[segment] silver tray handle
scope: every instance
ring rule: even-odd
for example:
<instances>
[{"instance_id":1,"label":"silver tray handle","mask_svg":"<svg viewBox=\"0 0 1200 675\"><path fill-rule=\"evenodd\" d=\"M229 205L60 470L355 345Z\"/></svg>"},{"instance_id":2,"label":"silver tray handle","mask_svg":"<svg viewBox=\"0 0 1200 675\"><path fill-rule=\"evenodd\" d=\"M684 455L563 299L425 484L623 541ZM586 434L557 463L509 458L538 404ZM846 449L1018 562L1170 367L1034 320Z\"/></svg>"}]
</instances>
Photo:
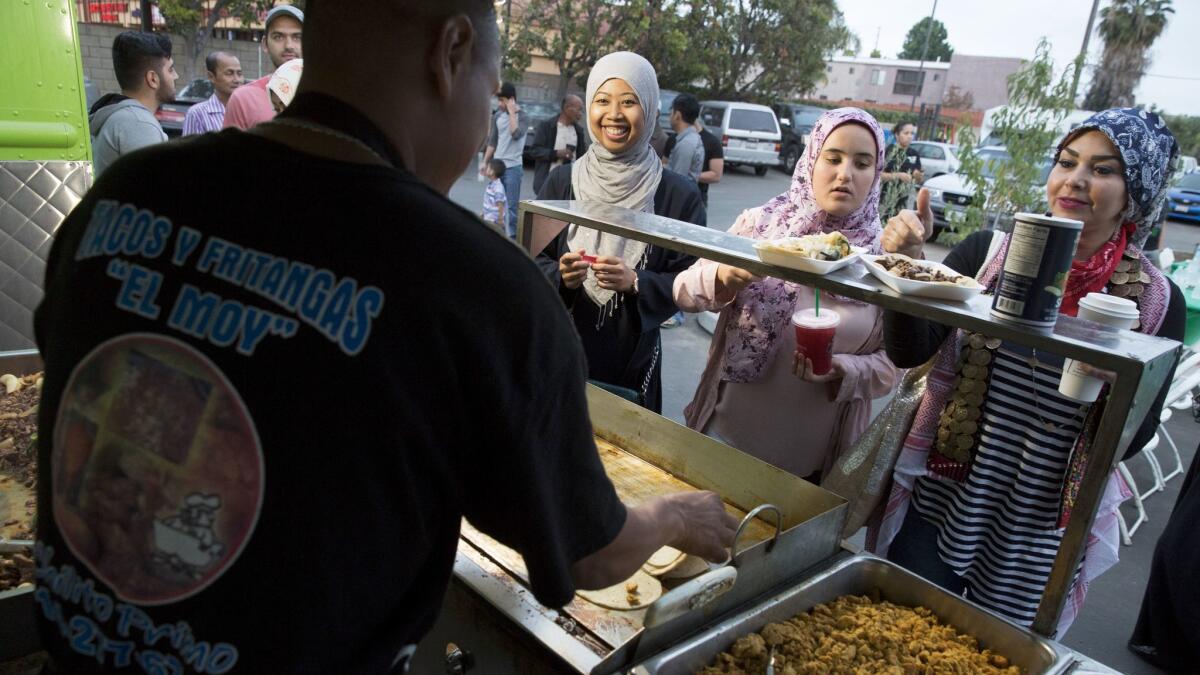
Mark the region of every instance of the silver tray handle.
<instances>
[{"instance_id":1,"label":"silver tray handle","mask_svg":"<svg viewBox=\"0 0 1200 675\"><path fill-rule=\"evenodd\" d=\"M768 510L773 512L775 516L775 533L772 539L767 544L766 552L770 553L775 546L782 532L782 514L779 508L771 504L761 504L750 511L742 520L736 532L731 549L730 564L736 567L738 562L738 556L742 552L738 550L738 545L744 530L749 523L761 513Z\"/></svg>"}]
</instances>

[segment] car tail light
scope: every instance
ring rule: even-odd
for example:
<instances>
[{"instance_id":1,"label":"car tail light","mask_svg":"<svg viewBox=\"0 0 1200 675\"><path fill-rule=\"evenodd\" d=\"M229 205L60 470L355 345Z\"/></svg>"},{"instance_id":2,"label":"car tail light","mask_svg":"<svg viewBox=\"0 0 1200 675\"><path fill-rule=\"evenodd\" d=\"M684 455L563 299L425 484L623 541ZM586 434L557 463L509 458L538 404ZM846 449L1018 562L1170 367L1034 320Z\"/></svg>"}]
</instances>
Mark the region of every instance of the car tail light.
<instances>
[{"instance_id":1,"label":"car tail light","mask_svg":"<svg viewBox=\"0 0 1200 675\"><path fill-rule=\"evenodd\" d=\"M721 141L723 146L727 147L729 143L729 139L730 140L728 135L723 135Z\"/></svg>"},{"instance_id":2,"label":"car tail light","mask_svg":"<svg viewBox=\"0 0 1200 675\"><path fill-rule=\"evenodd\" d=\"M182 122L185 120L186 114L179 111L159 109L155 114L156 119L160 121Z\"/></svg>"},{"instance_id":3,"label":"car tail light","mask_svg":"<svg viewBox=\"0 0 1200 675\"><path fill-rule=\"evenodd\" d=\"M777 142L776 144L775 142L775 152L777 153L781 152L781 143Z\"/></svg>"}]
</instances>

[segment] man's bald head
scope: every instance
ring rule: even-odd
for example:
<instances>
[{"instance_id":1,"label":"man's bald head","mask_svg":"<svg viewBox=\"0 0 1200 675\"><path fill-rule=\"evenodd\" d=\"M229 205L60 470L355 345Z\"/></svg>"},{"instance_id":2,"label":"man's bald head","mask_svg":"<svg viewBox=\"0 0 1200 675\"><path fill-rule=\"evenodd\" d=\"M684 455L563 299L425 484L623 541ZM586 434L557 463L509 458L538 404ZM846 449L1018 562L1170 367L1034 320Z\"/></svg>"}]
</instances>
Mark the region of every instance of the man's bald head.
<instances>
[{"instance_id":1,"label":"man's bald head","mask_svg":"<svg viewBox=\"0 0 1200 675\"><path fill-rule=\"evenodd\" d=\"M560 122L567 124L574 124L579 122L583 114L583 102L580 97L569 93L567 96L563 98L560 107Z\"/></svg>"},{"instance_id":2,"label":"man's bald head","mask_svg":"<svg viewBox=\"0 0 1200 675\"><path fill-rule=\"evenodd\" d=\"M491 99L498 85L500 42L492 0L360 0L352 4L323 0L309 0L306 7L305 36L305 70L298 94L317 92L337 97L362 111L388 135L411 171L437 189L445 193L470 162L486 133Z\"/></svg>"}]
</instances>

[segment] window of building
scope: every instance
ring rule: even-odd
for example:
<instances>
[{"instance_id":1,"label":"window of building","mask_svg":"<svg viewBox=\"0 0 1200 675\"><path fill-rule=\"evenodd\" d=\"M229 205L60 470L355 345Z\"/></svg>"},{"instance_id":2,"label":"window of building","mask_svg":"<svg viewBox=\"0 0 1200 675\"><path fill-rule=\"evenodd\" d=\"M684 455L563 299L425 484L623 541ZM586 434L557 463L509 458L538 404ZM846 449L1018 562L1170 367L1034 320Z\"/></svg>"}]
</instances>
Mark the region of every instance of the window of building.
<instances>
[{"instance_id":1,"label":"window of building","mask_svg":"<svg viewBox=\"0 0 1200 675\"><path fill-rule=\"evenodd\" d=\"M853 75L855 73L855 69L854 67L850 67L849 70L849 74Z\"/></svg>"},{"instance_id":2,"label":"window of building","mask_svg":"<svg viewBox=\"0 0 1200 675\"><path fill-rule=\"evenodd\" d=\"M936 82L939 81L940 74L936 73L935 73L932 80Z\"/></svg>"},{"instance_id":3,"label":"window of building","mask_svg":"<svg viewBox=\"0 0 1200 675\"><path fill-rule=\"evenodd\" d=\"M886 71L882 69L873 69L871 79L871 85L881 86L886 83Z\"/></svg>"},{"instance_id":4,"label":"window of building","mask_svg":"<svg viewBox=\"0 0 1200 675\"><path fill-rule=\"evenodd\" d=\"M923 86L924 76L924 71L902 70L897 70L893 91L894 94L903 95L920 95Z\"/></svg>"},{"instance_id":5,"label":"window of building","mask_svg":"<svg viewBox=\"0 0 1200 675\"><path fill-rule=\"evenodd\" d=\"M819 100L827 100L827 96L825 95L819 95Z\"/></svg>"},{"instance_id":6,"label":"window of building","mask_svg":"<svg viewBox=\"0 0 1200 675\"><path fill-rule=\"evenodd\" d=\"M832 65L827 65L826 71L831 73L833 70Z\"/></svg>"}]
</instances>

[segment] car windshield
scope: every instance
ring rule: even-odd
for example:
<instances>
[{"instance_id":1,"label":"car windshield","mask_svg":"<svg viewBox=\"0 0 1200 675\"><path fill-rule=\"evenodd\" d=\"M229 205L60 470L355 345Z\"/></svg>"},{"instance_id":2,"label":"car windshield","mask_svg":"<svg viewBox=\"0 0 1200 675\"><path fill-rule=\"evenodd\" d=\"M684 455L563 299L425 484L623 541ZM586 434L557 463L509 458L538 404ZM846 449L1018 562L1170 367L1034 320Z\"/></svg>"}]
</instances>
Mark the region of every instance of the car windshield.
<instances>
[{"instance_id":1,"label":"car windshield","mask_svg":"<svg viewBox=\"0 0 1200 675\"><path fill-rule=\"evenodd\" d=\"M977 156L983 160L982 174L987 178L995 178L1011 159L1010 155L1002 150L985 150L977 151ZM1040 184L1045 184L1053 165L1052 157L1042 157L1038 180Z\"/></svg>"},{"instance_id":2,"label":"car windshield","mask_svg":"<svg viewBox=\"0 0 1200 675\"><path fill-rule=\"evenodd\" d=\"M1176 187L1186 190L1200 191L1200 172L1183 175Z\"/></svg>"},{"instance_id":3,"label":"car windshield","mask_svg":"<svg viewBox=\"0 0 1200 675\"><path fill-rule=\"evenodd\" d=\"M213 95L213 87L211 82L206 79L194 79L187 86L178 93L177 99L206 99Z\"/></svg>"},{"instance_id":4,"label":"car windshield","mask_svg":"<svg viewBox=\"0 0 1200 675\"><path fill-rule=\"evenodd\" d=\"M735 108L730 117L729 128L744 131L773 133L778 131L775 115L770 112L758 110L739 109Z\"/></svg>"}]
</instances>

